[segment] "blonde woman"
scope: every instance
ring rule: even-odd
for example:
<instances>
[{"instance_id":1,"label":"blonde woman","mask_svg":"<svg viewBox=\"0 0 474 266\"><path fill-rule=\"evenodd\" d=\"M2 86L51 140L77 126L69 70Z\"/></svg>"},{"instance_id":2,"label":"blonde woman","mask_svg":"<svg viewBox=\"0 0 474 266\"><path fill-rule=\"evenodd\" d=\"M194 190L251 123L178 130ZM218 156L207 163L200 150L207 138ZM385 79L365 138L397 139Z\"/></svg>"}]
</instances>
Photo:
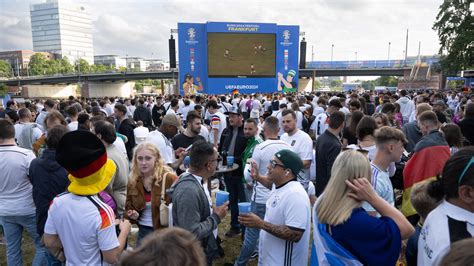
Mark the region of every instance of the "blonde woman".
<instances>
[{"instance_id":1,"label":"blonde woman","mask_svg":"<svg viewBox=\"0 0 474 266\"><path fill-rule=\"evenodd\" d=\"M348 150L340 154L336 159L331 172L331 178L323 193L318 199L314 208L314 232L322 224L325 231L344 249L350 253L363 265L394 265L399 257L402 239L407 239L415 230L401 212L381 198L373 189L370 182L371 176L371 170L369 162L366 156L354 150ZM360 205L365 201L372 205L383 217L377 218L369 215ZM325 261L318 249L318 243L315 242L319 262ZM320 242L321 237L313 237Z\"/></svg>"},{"instance_id":2,"label":"blonde woman","mask_svg":"<svg viewBox=\"0 0 474 266\"><path fill-rule=\"evenodd\" d=\"M137 245L139 245L140 241L148 234L158 229L163 228L160 221L160 208L163 180L165 185L165 190L171 187L171 186L177 178L176 174L164 162L159 151L156 146L148 142L142 142L136 148L132 160L132 169L127 188L127 194L125 206L125 218L129 218L132 223L138 224L139 230L137 238ZM171 202L171 198L165 194L165 200L167 204Z\"/></svg>"}]
</instances>

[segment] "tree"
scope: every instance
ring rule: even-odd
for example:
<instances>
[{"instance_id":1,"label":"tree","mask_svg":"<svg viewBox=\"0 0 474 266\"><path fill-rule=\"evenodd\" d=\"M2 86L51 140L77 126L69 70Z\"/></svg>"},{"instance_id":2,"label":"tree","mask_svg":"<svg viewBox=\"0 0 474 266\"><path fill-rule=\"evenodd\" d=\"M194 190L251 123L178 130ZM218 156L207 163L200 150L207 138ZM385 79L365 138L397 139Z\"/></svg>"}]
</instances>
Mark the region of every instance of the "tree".
<instances>
[{"instance_id":1,"label":"tree","mask_svg":"<svg viewBox=\"0 0 474 266\"><path fill-rule=\"evenodd\" d=\"M334 88L337 87L341 87L342 85L342 81L337 79L336 80L332 80L330 83L330 87Z\"/></svg>"},{"instance_id":2,"label":"tree","mask_svg":"<svg viewBox=\"0 0 474 266\"><path fill-rule=\"evenodd\" d=\"M0 77L4 77L8 78L12 76L12 71L11 66L8 62L4 60L0 60Z\"/></svg>"},{"instance_id":3,"label":"tree","mask_svg":"<svg viewBox=\"0 0 474 266\"><path fill-rule=\"evenodd\" d=\"M45 75L47 71L48 67L48 61L44 54L38 53L36 53L31 56L29 64L29 71L31 75Z\"/></svg>"},{"instance_id":4,"label":"tree","mask_svg":"<svg viewBox=\"0 0 474 266\"><path fill-rule=\"evenodd\" d=\"M91 68L88 62L84 59L78 59L80 60L76 61L75 67L75 71L77 72L84 73L89 73L91 72Z\"/></svg>"},{"instance_id":5,"label":"tree","mask_svg":"<svg viewBox=\"0 0 474 266\"><path fill-rule=\"evenodd\" d=\"M64 58L60 59L60 65L61 73L65 74L72 73L74 72L74 68L67 57L62 57Z\"/></svg>"},{"instance_id":6,"label":"tree","mask_svg":"<svg viewBox=\"0 0 474 266\"><path fill-rule=\"evenodd\" d=\"M4 84L0 84L0 97L2 97L8 93L9 89L9 87L8 86Z\"/></svg>"},{"instance_id":7,"label":"tree","mask_svg":"<svg viewBox=\"0 0 474 266\"><path fill-rule=\"evenodd\" d=\"M456 74L458 71L468 69L474 66L474 26L474 19L471 12L470 7L471 0L445 0L440 6L433 28L438 32L440 47L439 52L442 56L441 61L442 70L447 74Z\"/></svg>"},{"instance_id":8,"label":"tree","mask_svg":"<svg viewBox=\"0 0 474 266\"><path fill-rule=\"evenodd\" d=\"M381 86L396 87L398 84L398 78L393 76L382 76L373 81L376 83L373 85L377 86Z\"/></svg>"}]
</instances>

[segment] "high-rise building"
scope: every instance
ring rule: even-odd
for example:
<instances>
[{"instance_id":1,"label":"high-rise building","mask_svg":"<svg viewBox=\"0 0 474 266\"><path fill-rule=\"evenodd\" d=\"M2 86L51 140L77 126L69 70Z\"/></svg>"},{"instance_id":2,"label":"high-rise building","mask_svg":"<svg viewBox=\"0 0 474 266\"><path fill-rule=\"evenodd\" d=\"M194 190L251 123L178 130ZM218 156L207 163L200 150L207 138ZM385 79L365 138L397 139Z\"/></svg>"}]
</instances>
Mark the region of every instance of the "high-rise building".
<instances>
[{"instance_id":1,"label":"high-rise building","mask_svg":"<svg viewBox=\"0 0 474 266\"><path fill-rule=\"evenodd\" d=\"M127 63L126 65L126 60L125 58L121 58L117 55L98 55L94 56L94 64L97 65L112 66L117 69L121 68L119 67L125 67L126 69Z\"/></svg>"},{"instance_id":2,"label":"high-rise building","mask_svg":"<svg viewBox=\"0 0 474 266\"><path fill-rule=\"evenodd\" d=\"M56 0L48 0L44 3L36 4L31 5L30 9L33 41L33 47L34 51L42 51L57 54L68 58L72 63L78 59L85 59L90 65L94 63L92 35L92 27L91 16L86 7L69 2L65 2Z\"/></svg>"}]
</instances>

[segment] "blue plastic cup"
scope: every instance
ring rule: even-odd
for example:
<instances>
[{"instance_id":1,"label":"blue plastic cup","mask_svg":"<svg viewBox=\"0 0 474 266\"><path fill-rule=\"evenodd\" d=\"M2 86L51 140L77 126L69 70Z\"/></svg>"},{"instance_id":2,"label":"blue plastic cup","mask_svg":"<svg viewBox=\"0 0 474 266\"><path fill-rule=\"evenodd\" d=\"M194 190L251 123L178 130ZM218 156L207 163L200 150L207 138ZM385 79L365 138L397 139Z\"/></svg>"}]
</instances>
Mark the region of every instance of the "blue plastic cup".
<instances>
[{"instance_id":1,"label":"blue plastic cup","mask_svg":"<svg viewBox=\"0 0 474 266\"><path fill-rule=\"evenodd\" d=\"M183 164L185 168L188 168L190 163L190 157L188 156L186 156L183 161Z\"/></svg>"},{"instance_id":2,"label":"blue plastic cup","mask_svg":"<svg viewBox=\"0 0 474 266\"><path fill-rule=\"evenodd\" d=\"M220 191L220 190L216 192L216 206L220 206L222 205L229 200L229 193L225 191Z\"/></svg>"},{"instance_id":3,"label":"blue plastic cup","mask_svg":"<svg viewBox=\"0 0 474 266\"><path fill-rule=\"evenodd\" d=\"M251 204L248 202L240 202L239 204L238 202L239 214L245 214L251 212Z\"/></svg>"},{"instance_id":4,"label":"blue plastic cup","mask_svg":"<svg viewBox=\"0 0 474 266\"><path fill-rule=\"evenodd\" d=\"M234 163L234 156L227 156L227 166L228 168L232 168L232 167Z\"/></svg>"}]
</instances>

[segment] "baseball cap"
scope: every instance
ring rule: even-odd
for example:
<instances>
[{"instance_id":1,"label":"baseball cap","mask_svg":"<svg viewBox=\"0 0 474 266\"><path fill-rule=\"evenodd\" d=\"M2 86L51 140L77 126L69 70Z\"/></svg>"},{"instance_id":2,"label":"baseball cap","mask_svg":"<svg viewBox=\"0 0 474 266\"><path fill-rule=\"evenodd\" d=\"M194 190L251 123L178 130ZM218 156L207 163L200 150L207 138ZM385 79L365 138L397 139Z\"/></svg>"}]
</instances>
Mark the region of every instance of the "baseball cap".
<instances>
[{"instance_id":1,"label":"baseball cap","mask_svg":"<svg viewBox=\"0 0 474 266\"><path fill-rule=\"evenodd\" d=\"M242 115L242 112L241 114L240 108L236 107L232 107L229 111L225 113L226 115L233 114Z\"/></svg>"},{"instance_id":2,"label":"baseball cap","mask_svg":"<svg viewBox=\"0 0 474 266\"><path fill-rule=\"evenodd\" d=\"M180 126L179 119L178 121L177 115L172 114L168 114L164 116L162 120L162 125L171 125L176 127L179 128Z\"/></svg>"},{"instance_id":3,"label":"baseball cap","mask_svg":"<svg viewBox=\"0 0 474 266\"><path fill-rule=\"evenodd\" d=\"M285 167L291 170L293 174L297 177L299 173L303 167L303 163L300 157L294 152L290 150L286 149L278 151L275 155L275 157L280 160Z\"/></svg>"}]
</instances>

